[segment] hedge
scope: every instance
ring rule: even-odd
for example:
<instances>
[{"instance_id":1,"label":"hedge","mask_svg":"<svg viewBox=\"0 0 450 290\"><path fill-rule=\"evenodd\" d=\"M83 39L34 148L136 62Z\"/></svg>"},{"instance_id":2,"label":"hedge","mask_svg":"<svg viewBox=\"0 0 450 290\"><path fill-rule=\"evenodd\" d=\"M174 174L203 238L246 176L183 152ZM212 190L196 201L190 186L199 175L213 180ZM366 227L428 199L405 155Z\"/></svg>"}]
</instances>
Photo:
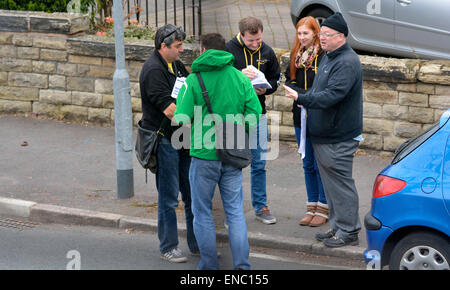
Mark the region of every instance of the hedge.
<instances>
[{"instance_id":1,"label":"hedge","mask_svg":"<svg viewBox=\"0 0 450 290\"><path fill-rule=\"evenodd\" d=\"M57 12L67 12L67 6L72 0L0 0L0 9L9 10L35 11L42 11L50 13ZM81 0L81 8L83 12L87 12L87 7L90 5L95 4L95 0Z\"/></svg>"}]
</instances>

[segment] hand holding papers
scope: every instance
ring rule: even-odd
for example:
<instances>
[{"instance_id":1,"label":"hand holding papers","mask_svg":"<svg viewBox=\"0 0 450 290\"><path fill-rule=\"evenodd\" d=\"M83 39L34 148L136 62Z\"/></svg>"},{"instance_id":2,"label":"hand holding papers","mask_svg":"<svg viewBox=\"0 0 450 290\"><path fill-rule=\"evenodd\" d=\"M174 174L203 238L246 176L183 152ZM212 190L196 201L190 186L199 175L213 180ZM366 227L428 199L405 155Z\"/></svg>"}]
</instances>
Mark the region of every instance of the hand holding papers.
<instances>
[{"instance_id":1,"label":"hand holding papers","mask_svg":"<svg viewBox=\"0 0 450 290\"><path fill-rule=\"evenodd\" d=\"M268 81L266 79L264 73L258 70L258 69L251 65L250 65L243 71L250 79L252 84L255 89L272 89L272 87Z\"/></svg>"}]
</instances>

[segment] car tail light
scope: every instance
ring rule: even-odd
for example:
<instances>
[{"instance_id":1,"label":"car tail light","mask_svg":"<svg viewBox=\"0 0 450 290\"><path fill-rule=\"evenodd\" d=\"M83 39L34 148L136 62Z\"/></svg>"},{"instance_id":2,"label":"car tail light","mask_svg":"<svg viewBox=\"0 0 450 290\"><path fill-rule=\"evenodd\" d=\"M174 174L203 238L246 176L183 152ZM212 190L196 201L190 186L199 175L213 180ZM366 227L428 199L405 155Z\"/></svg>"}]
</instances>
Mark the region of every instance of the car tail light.
<instances>
[{"instance_id":1,"label":"car tail light","mask_svg":"<svg viewBox=\"0 0 450 290\"><path fill-rule=\"evenodd\" d=\"M377 198L389 195L397 192L401 190L406 186L406 182L402 180L382 175L378 175L375 181L373 189L373 198Z\"/></svg>"}]
</instances>

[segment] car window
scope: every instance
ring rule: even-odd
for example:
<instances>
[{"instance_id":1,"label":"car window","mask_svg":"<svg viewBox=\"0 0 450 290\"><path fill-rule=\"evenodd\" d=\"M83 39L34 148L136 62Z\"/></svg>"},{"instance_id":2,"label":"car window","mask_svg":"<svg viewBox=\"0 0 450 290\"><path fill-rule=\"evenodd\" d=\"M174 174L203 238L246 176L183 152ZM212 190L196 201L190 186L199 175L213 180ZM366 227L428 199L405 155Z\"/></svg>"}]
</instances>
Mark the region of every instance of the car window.
<instances>
[{"instance_id":1,"label":"car window","mask_svg":"<svg viewBox=\"0 0 450 290\"><path fill-rule=\"evenodd\" d=\"M392 164L396 164L412 152L427 140L438 131L441 127L440 125L439 127L439 122L437 122L429 128L417 136L408 140L398 147L395 153L394 159L392 160Z\"/></svg>"}]
</instances>

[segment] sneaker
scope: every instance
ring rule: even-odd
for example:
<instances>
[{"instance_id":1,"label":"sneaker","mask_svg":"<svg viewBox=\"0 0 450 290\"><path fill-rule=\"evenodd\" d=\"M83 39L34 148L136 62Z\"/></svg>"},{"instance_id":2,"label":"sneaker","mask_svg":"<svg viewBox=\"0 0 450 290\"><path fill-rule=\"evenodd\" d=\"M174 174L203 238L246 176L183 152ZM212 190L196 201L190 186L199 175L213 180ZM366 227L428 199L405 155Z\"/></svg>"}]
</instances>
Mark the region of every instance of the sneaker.
<instances>
[{"instance_id":1,"label":"sneaker","mask_svg":"<svg viewBox=\"0 0 450 290\"><path fill-rule=\"evenodd\" d=\"M272 224L276 223L276 218L270 214L270 212L267 206L264 206L261 210L256 213L256 219L264 223L265 224Z\"/></svg>"},{"instance_id":2,"label":"sneaker","mask_svg":"<svg viewBox=\"0 0 450 290\"><path fill-rule=\"evenodd\" d=\"M315 235L316 240L321 241L325 241L323 240L331 238L335 235L336 231L332 229L330 229L326 232L320 232Z\"/></svg>"},{"instance_id":3,"label":"sneaker","mask_svg":"<svg viewBox=\"0 0 450 290\"><path fill-rule=\"evenodd\" d=\"M333 237L326 239L323 242L325 246L332 248L334 248L346 246L355 246L359 244L358 236L344 238L340 238L336 236L333 236Z\"/></svg>"},{"instance_id":4,"label":"sneaker","mask_svg":"<svg viewBox=\"0 0 450 290\"><path fill-rule=\"evenodd\" d=\"M177 263L182 263L187 261L187 257L185 257L182 253L180 249L176 248L173 249L163 254L160 255L161 259L166 260L170 262Z\"/></svg>"}]
</instances>

